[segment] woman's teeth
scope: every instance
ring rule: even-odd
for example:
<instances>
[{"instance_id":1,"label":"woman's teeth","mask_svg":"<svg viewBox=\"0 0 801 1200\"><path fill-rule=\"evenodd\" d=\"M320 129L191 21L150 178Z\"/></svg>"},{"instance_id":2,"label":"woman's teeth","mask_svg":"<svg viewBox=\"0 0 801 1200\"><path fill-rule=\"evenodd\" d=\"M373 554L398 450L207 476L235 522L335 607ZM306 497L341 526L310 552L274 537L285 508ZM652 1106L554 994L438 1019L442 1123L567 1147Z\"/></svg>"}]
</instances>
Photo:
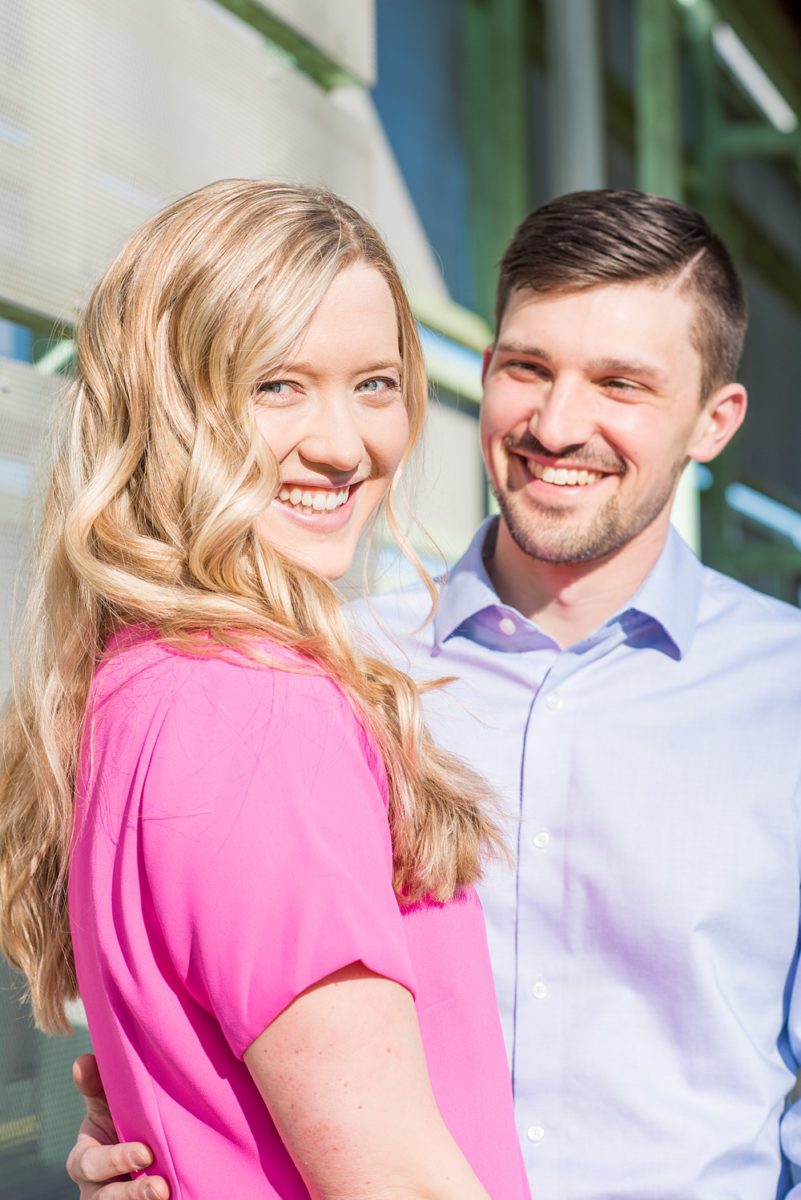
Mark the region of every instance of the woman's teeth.
<instances>
[{"instance_id":1,"label":"woman's teeth","mask_svg":"<svg viewBox=\"0 0 801 1200\"><path fill-rule=\"evenodd\" d=\"M333 491L329 489L307 489L282 487L278 494L278 499L283 502L308 511L331 511L343 505L349 499L350 487L337 491Z\"/></svg>"},{"instance_id":2,"label":"woman's teeth","mask_svg":"<svg viewBox=\"0 0 801 1200\"><path fill-rule=\"evenodd\" d=\"M525 460L529 472L532 476L545 482L562 486L584 486L595 483L603 477L602 473L579 469L555 468L548 466L543 466L530 460Z\"/></svg>"}]
</instances>

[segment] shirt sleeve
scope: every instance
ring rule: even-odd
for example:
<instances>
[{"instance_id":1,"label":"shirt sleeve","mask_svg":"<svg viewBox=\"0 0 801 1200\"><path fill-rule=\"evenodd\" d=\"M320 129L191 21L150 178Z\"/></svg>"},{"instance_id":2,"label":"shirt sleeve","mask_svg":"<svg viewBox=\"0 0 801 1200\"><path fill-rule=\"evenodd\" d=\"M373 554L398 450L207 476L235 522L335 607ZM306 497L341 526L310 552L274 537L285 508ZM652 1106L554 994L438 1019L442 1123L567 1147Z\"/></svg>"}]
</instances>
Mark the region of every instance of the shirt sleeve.
<instances>
[{"instance_id":1,"label":"shirt sleeve","mask_svg":"<svg viewBox=\"0 0 801 1200\"><path fill-rule=\"evenodd\" d=\"M197 1001L215 1015L234 1053L240 1057L251 1043L296 996L336 970L356 961L415 992L415 983L399 908L392 887L392 856L385 795L373 768L365 735L347 701L331 680L321 675L208 659L190 663L184 680L168 706L151 749L142 786L141 837L144 895L168 961Z\"/></svg>"},{"instance_id":2,"label":"shirt sleeve","mask_svg":"<svg viewBox=\"0 0 801 1200\"><path fill-rule=\"evenodd\" d=\"M794 1184L785 1194L788 1200L801 1200L801 1100L796 1089L794 1096L794 1102L789 1104L782 1117L780 1126L782 1150L789 1163ZM797 1070L801 1061L801 973L799 969L799 954L797 949L789 984L789 1004L785 1042L785 1061ZM801 945L801 930L798 941Z\"/></svg>"}]
</instances>

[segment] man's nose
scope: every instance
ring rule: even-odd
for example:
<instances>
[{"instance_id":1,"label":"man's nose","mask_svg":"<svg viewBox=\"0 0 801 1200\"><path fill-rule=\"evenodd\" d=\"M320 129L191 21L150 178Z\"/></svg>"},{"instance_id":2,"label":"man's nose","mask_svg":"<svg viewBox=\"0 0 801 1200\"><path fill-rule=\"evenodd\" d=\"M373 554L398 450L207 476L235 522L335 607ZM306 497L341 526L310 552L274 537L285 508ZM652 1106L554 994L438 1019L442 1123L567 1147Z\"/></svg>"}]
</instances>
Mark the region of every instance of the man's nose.
<instances>
[{"instance_id":1,"label":"man's nose","mask_svg":"<svg viewBox=\"0 0 801 1200\"><path fill-rule=\"evenodd\" d=\"M529 421L530 430L547 450L556 455L566 448L585 444L596 430L591 399L579 380L556 378L540 398L539 402Z\"/></svg>"}]
</instances>

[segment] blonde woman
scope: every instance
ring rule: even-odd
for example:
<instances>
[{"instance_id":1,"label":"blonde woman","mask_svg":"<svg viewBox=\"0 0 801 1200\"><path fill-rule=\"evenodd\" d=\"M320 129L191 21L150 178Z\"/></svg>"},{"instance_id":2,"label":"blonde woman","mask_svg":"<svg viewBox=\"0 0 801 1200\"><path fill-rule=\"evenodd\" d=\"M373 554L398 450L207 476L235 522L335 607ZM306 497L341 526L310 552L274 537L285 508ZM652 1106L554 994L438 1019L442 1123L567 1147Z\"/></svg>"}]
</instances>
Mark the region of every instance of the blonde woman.
<instances>
[{"instance_id":1,"label":"blonde woman","mask_svg":"<svg viewBox=\"0 0 801 1200\"><path fill-rule=\"evenodd\" d=\"M411 680L356 647L329 583L349 568L359 535L382 505L391 514L392 481L421 431L427 386L415 326L396 272L377 233L345 203L326 193L260 182L228 181L202 188L153 218L134 236L98 284L85 315L42 525L12 705L5 716L0 818L0 916L4 951L27 975L36 1016L43 1029L64 1029L64 1001L80 991L117 1129L148 1142L175 1200L215 1197L513 1199L527 1196L480 911L471 885L498 839L479 780L431 744Z\"/></svg>"}]
</instances>

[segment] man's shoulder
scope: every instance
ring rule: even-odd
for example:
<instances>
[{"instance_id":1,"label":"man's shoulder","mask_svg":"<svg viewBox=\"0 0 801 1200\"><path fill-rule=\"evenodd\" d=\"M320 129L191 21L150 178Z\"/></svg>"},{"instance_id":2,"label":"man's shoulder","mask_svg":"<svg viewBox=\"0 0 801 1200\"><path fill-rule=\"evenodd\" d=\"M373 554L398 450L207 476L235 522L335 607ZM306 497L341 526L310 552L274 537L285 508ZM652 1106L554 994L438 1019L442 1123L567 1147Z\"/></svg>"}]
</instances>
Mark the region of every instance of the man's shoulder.
<instances>
[{"instance_id":1,"label":"man's shoulder","mask_svg":"<svg viewBox=\"0 0 801 1200\"><path fill-rule=\"evenodd\" d=\"M760 591L732 577L708 567L704 567L704 586L699 620L723 621L732 631L736 627L776 639L785 639L801 653L801 608Z\"/></svg>"},{"instance_id":2,"label":"man's shoulder","mask_svg":"<svg viewBox=\"0 0 801 1200\"><path fill-rule=\"evenodd\" d=\"M432 596L421 582L406 587L378 593L349 602L346 611L360 639L368 649L374 649L394 661L400 656L413 657L420 651L431 647L434 641ZM441 584L435 585L439 591Z\"/></svg>"}]
</instances>

